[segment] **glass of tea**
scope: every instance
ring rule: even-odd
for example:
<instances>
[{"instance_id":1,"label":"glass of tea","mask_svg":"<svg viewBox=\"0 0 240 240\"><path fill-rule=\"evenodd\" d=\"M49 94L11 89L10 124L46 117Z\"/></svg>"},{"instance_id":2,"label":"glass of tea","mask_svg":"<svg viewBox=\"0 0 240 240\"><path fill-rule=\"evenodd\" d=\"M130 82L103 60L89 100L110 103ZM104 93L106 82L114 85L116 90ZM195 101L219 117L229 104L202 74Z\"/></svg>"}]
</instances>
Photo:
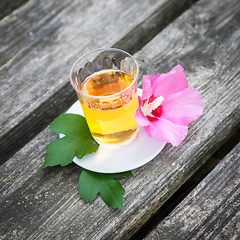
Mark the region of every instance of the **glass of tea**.
<instances>
[{"instance_id":1,"label":"glass of tea","mask_svg":"<svg viewBox=\"0 0 240 240\"><path fill-rule=\"evenodd\" d=\"M137 80L138 74L138 66L136 61L131 55L124 51L119 49L110 48L108 49L100 49L89 52L78 59L74 64L70 72L70 81L77 94L80 102L91 133L95 140L102 145L115 146L123 146L131 142L137 134L138 126L135 120L135 116L138 105Z\"/></svg>"}]
</instances>

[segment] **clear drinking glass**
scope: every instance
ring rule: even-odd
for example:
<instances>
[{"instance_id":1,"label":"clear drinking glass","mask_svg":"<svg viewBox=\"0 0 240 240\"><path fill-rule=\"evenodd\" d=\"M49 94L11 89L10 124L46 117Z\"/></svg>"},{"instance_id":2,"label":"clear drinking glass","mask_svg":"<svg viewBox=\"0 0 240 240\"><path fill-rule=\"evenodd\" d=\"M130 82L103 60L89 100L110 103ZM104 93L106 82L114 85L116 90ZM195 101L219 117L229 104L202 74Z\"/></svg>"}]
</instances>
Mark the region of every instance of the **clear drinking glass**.
<instances>
[{"instance_id":1,"label":"clear drinking glass","mask_svg":"<svg viewBox=\"0 0 240 240\"><path fill-rule=\"evenodd\" d=\"M100 49L89 52L78 59L74 64L70 72L70 81L76 92L83 109L84 114L91 133L95 140L101 144L104 144L118 146L126 145L133 140L137 133L138 125L135 120L135 114L138 107L137 79L138 75L138 66L136 61L131 55L124 51L118 49L110 48L108 49Z\"/></svg>"}]
</instances>

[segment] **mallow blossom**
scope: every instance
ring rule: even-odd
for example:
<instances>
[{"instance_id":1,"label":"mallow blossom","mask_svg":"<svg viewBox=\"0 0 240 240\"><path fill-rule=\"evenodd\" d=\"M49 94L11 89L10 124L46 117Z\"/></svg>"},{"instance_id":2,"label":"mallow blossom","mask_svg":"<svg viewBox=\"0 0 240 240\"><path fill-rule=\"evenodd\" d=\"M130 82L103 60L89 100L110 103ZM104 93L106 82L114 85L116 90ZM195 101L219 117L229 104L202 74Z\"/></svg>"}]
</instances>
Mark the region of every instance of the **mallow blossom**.
<instances>
[{"instance_id":1,"label":"mallow blossom","mask_svg":"<svg viewBox=\"0 0 240 240\"><path fill-rule=\"evenodd\" d=\"M138 124L144 127L147 134L152 137L160 139L172 144L174 146L178 146L185 138L187 134L189 124L203 114L203 103L200 94L196 89L188 87L188 83L182 66L178 65L168 73L164 74L157 73L159 74L152 76L143 76L142 97L139 96L139 107L136 112L135 119Z\"/></svg>"}]
</instances>

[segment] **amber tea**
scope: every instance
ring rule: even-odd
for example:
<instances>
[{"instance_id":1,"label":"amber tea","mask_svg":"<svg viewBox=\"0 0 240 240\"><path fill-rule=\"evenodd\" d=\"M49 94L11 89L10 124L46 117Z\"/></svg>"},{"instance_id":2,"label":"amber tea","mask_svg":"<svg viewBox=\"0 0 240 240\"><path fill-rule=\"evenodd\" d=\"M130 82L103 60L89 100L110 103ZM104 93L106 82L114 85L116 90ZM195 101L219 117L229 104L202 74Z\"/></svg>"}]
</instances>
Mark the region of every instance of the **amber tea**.
<instances>
[{"instance_id":1,"label":"amber tea","mask_svg":"<svg viewBox=\"0 0 240 240\"><path fill-rule=\"evenodd\" d=\"M96 140L106 143L118 143L123 142L131 138L136 133L138 126L135 120L135 115L138 104L137 89L135 85L127 94L113 96L109 99L101 98L101 96L106 96L113 95L122 91L128 87L135 80L127 74L121 71L111 70L105 70L93 74L86 79L82 84L79 90L85 94L92 96L97 96L100 98L94 98L90 101L80 100L91 133Z\"/></svg>"},{"instance_id":2,"label":"amber tea","mask_svg":"<svg viewBox=\"0 0 240 240\"><path fill-rule=\"evenodd\" d=\"M70 72L70 81L78 96L81 105L92 136L102 145L106 144L108 146L121 147L130 143L136 135L138 129L138 125L135 120L135 116L138 105L137 82L138 73L139 69L136 60L129 54L123 50L112 48L106 49L98 49L85 54L75 62Z\"/></svg>"}]
</instances>

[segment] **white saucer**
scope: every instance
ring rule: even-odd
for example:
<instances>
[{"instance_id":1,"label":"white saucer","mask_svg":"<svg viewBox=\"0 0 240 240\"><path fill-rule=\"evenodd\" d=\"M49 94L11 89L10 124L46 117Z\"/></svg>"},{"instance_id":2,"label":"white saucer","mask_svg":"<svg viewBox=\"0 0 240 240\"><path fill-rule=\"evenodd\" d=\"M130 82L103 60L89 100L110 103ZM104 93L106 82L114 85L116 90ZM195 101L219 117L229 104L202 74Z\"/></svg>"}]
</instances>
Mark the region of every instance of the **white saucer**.
<instances>
[{"instance_id":1,"label":"white saucer","mask_svg":"<svg viewBox=\"0 0 240 240\"><path fill-rule=\"evenodd\" d=\"M85 155L82 159L74 158L73 162L85 169L96 172L105 173L116 173L128 171L135 169L142 166L150 161L161 152L167 142L157 139L153 138L147 135L143 127L139 126L139 130L134 140L128 145L124 147L120 148L114 148L102 146L100 145L97 152L87 155ZM84 116L80 102L76 101L66 112L69 113L78 114ZM139 95L141 95L141 89L138 89Z\"/></svg>"}]
</instances>

